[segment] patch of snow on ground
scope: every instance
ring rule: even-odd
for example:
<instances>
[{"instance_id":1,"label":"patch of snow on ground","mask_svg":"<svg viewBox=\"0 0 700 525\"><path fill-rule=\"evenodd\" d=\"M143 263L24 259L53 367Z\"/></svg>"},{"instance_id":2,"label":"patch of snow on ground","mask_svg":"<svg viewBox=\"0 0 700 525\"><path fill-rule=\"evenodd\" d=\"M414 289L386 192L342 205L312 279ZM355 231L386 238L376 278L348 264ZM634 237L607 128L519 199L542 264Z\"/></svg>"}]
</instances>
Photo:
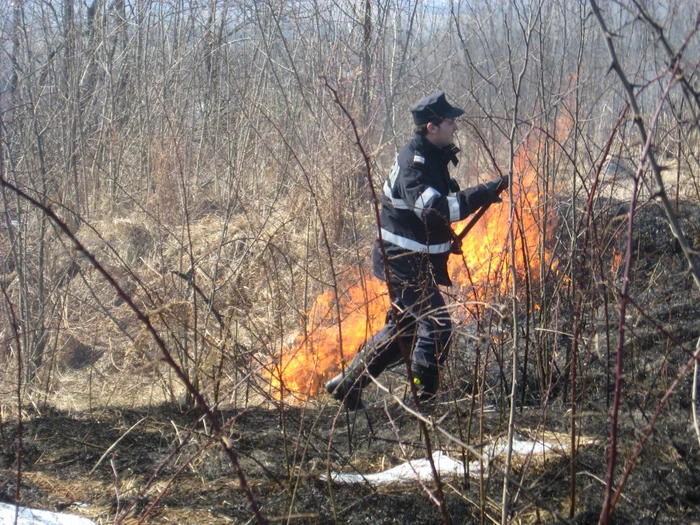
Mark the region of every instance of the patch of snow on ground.
<instances>
[{"instance_id":1,"label":"patch of snow on ground","mask_svg":"<svg viewBox=\"0 0 700 525\"><path fill-rule=\"evenodd\" d=\"M80 516L27 508L20 506L17 522L18 525L96 525L94 521ZM0 503L0 525L10 525L14 524L17 513L17 506L5 503Z\"/></svg>"},{"instance_id":2,"label":"patch of snow on ground","mask_svg":"<svg viewBox=\"0 0 700 525\"><path fill-rule=\"evenodd\" d=\"M341 484L368 483L375 485L409 482L417 480L428 481L433 479L433 473L428 458L408 461L382 472L367 474L339 473L331 472L331 478L334 483ZM557 450L561 451L563 447L553 445L544 441L525 441L515 438L513 442L513 454L522 455L543 455ZM443 451L435 451L432 456L435 467L441 476L460 476L464 474L464 467L461 461L457 461L451 458ZM507 452L507 443L499 441L491 446L485 448L484 452L487 456L489 461ZM481 474L481 462L477 460L469 463L469 475L477 477ZM321 478L324 482L328 477L322 474Z\"/></svg>"}]
</instances>

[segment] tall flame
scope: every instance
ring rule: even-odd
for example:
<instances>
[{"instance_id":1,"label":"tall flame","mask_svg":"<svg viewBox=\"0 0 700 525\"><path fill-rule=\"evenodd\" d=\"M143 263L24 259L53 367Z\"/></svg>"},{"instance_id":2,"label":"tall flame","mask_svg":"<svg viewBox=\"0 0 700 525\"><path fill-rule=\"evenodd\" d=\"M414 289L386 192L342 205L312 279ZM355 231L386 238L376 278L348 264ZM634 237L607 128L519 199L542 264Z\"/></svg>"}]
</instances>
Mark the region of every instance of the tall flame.
<instances>
[{"instance_id":1,"label":"tall flame","mask_svg":"<svg viewBox=\"0 0 700 525\"><path fill-rule=\"evenodd\" d=\"M284 349L272 375L271 385L276 395L293 395L300 399L305 399L322 391L324 382L341 369L341 360L347 365L362 344L383 326L389 302L385 284L372 277L366 277L354 272L352 281L340 289L336 300L334 290L326 291L317 297L309 313L305 331L297 337L293 345ZM451 276L460 297L468 297L474 300L484 300L495 292L506 292L512 284L512 277L509 268L511 260L509 253L510 207L506 198L503 204L492 206L462 242L462 257L453 254L448 265ZM536 161L529 157L527 143L516 159L512 198L516 204L514 208L515 270L521 279L527 275L536 282L541 267L554 267L551 260L540 260L552 257L543 250L545 235L554 229L553 213L545 211L543 190L534 168ZM460 232L467 221L456 225L455 231Z\"/></svg>"},{"instance_id":2,"label":"tall flame","mask_svg":"<svg viewBox=\"0 0 700 525\"><path fill-rule=\"evenodd\" d=\"M505 199L503 205L492 205L481 219L468 234L462 245L462 256L451 257L448 266L453 281L462 293L469 292L473 300L485 300L489 293L488 286L494 291L505 293L512 287L512 276L509 270L511 264L509 234L511 229L510 210L508 203ZM551 254L541 249L545 238L556 226L553 212L545 210L542 192L535 171L526 167L523 162L515 162L516 173L522 176L514 178L512 199L515 201L513 222L515 270L520 281L527 276L537 282L541 267L552 267ZM460 224L456 229L457 233L464 227Z\"/></svg>"},{"instance_id":3,"label":"tall flame","mask_svg":"<svg viewBox=\"0 0 700 525\"><path fill-rule=\"evenodd\" d=\"M355 279L344 289L340 291L336 302L334 290L328 290L317 297L307 317L307 324L305 332L298 335L292 347L283 349L280 363L273 374L272 383L273 391L304 397L312 396L321 390L325 381L340 369L342 358L348 364L363 342L384 325L386 313L390 305L385 285L377 279L358 276L355 271Z\"/></svg>"}]
</instances>

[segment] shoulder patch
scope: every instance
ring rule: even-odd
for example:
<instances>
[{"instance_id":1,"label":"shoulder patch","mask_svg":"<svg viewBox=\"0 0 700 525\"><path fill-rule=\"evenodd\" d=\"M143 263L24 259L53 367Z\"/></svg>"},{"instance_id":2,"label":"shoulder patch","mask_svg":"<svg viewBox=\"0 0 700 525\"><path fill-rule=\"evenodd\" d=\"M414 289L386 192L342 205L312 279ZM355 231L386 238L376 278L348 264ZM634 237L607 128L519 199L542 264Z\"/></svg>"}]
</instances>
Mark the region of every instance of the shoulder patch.
<instances>
[{"instance_id":1,"label":"shoulder patch","mask_svg":"<svg viewBox=\"0 0 700 525\"><path fill-rule=\"evenodd\" d=\"M413 163L421 164L425 164L425 158L419 153L414 154Z\"/></svg>"}]
</instances>

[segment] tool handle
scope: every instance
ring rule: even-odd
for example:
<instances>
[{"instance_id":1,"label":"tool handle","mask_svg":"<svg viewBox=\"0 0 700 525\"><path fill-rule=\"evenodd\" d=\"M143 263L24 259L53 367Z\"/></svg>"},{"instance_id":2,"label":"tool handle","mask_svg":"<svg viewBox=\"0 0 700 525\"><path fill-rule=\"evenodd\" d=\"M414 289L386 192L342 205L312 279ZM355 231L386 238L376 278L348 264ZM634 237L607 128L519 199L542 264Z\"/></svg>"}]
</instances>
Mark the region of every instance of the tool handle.
<instances>
[{"instance_id":1,"label":"tool handle","mask_svg":"<svg viewBox=\"0 0 700 525\"><path fill-rule=\"evenodd\" d=\"M491 204L489 204L482 207L473 215L471 219L467 224L458 234L454 233L453 236L452 244L450 249L451 253L457 254L461 253L461 245L464 238L485 213Z\"/></svg>"},{"instance_id":2,"label":"tool handle","mask_svg":"<svg viewBox=\"0 0 700 525\"><path fill-rule=\"evenodd\" d=\"M457 234L453 234L453 240L450 252L460 254L461 252L461 243L464 238L474 226L483 216L493 203L489 203L489 204L482 206L472 217L465 227ZM509 174L507 177L501 177L501 185L496 190L496 195L500 195L507 187Z\"/></svg>"},{"instance_id":3,"label":"tool handle","mask_svg":"<svg viewBox=\"0 0 700 525\"><path fill-rule=\"evenodd\" d=\"M471 219L467 224L456 236L461 242L464 238L485 213L489 209L492 204L488 204L483 206L473 215Z\"/></svg>"}]
</instances>

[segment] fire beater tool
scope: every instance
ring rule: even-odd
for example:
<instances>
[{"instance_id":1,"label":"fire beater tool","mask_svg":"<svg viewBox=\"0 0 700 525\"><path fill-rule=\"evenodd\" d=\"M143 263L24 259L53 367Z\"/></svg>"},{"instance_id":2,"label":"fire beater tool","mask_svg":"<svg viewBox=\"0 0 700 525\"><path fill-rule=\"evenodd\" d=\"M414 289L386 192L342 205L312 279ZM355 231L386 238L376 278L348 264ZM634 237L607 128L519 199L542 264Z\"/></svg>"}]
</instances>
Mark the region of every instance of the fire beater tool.
<instances>
[{"instance_id":1,"label":"fire beater tool","mask_svg":"<svg viewBox=\"0 0 700 525\"><path fill-rule=\"evenodd\" d=\"M453 238L450 251L455 254L460 254L462 242L465 237L474 226L483 216L493 203L490 203L481 207L472 217L465 227L458 233L453 233ZM502 177L500 183L495 190L497 196L508 187L509 175Z\"/></svg>"}]
</instances>

